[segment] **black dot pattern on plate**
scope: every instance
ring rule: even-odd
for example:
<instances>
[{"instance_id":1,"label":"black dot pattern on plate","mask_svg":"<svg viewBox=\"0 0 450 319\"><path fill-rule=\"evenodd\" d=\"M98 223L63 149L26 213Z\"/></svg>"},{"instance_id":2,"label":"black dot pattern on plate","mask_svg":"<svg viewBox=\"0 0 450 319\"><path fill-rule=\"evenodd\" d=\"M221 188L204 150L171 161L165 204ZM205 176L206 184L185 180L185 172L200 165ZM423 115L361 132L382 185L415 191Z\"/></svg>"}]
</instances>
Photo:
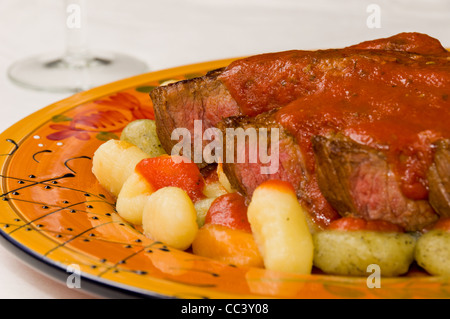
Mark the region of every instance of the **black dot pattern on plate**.
<instances>
[{"instance_id":1,"label":"black dot pattern on plate","mask_svg":"<svg viewBox=\"0 0 450 319\"><path fill-rule=\"evenodd\" d=\"M64 247L68 247L71 242L80 241L87 245L89 245L98 240L105 241L105 239L98 235L95 230L103 225L113 223L117 223L118 227L124 227L131 228L140 237L133 240L133 244L126 242L116 242L115 245L119 244L127 250L132 251L123 258L114 262L110 259L99 259L96 264L89 265L90 269L100 271L97 276L102 276L109 272L117 273L122 272L133 273L140 276L148 275L150 271L143 269L133 269L128 267L128 260L141 253L149 254L153 254L155 249L163 253L167 253L171 251L169 247L160 242L153 242L149 245L144 242L142 233L138 232L133 225L127 223L120 219L116 222L112 220L112 216L117 216L117 213L103 212L105 211L98 212L95 207L107 207L114 212L114 203L106 201L106 196L101 193L96 194L78 190L71 189L71 191L78 191L87 199L77 203L67 200L60 201L61 205L37 202L31 203L39 206L44 213L36 219L15 226L9 233L12 235L16 232L22 229L28 232L33 231L41 231L45 229L45 223L41 222L51 215L60 214L65 211L72 215L83 214L89 219L95 221L100 220L99 216L103 216L108 219L106 223L98 225L86 230L81 230L74 227L68 227L59 233L53 232L53 237L57 242L56 246L45 253L45 256L49 256L55 251ZM31 173L28 180L24 180L17 184L23 187L0 195L6 200L10 199L7 195L13 195L18 197L14 200L20 201L21 190L38 186L43 186L43 189L47 191L60 190L64 188L63 183L58 182L67 179L75 178L75 174L69 173L62 176L55 178L41 180L37 175ZM213 278L219 275L213 272L208 272ZM5 223L4 228L9 229L11 225ZM15 219L16 223L23 220Z\"/></svg>"},{"instance_id":2,"label":"black dot pattern on plate","mask_svg":"<svg viewBox=\"0 0 450 319\"><path fill-rule=\"evenodd\" d=\"M9 163L19 163L15 158L20 158L22 169L18 176L8 175L12 170L3 170L0 174L4 186L1 191L2 205L10 207L16 216L7 220L0 220L1 231L13 238L26 233L30 236L45 236L47 250L41 253L44 258L54 259L60 263L65 264L65 260L58 260L59 256L74 254L87 263L80 264L83 270L99 277L114 273L125 273L137 276L156 276L173 282L199 287L215 287L209 278L220 276L220 272L213 270L204 270L205 282L199 281L192 282L182 274L190 269L171 270L166 273L166 268L160 268L153 260L158 260L163 256L168 256L175 251L162 243L153 241L144 236L140 228L126 222L120 218L115 210L115 199L101 188L95 180L85 181L86 172L91 172L93 154L83 154L83 147L71 147L68 152L69 142L92 143L88 139L95 140L95 131L83 131L84 139L77 140L75 135L83 130L78 127L72 132L73 136L58 144L53 140L48 139L40 130L52 131L48 127L52 125L71 129L70 123L77 125L72 115L63 114L57 118L63 122L49 122L38 128L29 138L21 139L20 143L7 139L11 145L10 152L1 155L9 158ZM124 236L110 237L111 229ZM40 137L39 145L33 138L34 134ZM185 258L183 254L191 258L190 254L182 252L181 258ZM45 173L40 167L46 167ZM36 149L34 153L27 150ZM90 125L87 120L84 125ZM58 151L66 147L65 151Z\"/></svg>"}]
</instances>

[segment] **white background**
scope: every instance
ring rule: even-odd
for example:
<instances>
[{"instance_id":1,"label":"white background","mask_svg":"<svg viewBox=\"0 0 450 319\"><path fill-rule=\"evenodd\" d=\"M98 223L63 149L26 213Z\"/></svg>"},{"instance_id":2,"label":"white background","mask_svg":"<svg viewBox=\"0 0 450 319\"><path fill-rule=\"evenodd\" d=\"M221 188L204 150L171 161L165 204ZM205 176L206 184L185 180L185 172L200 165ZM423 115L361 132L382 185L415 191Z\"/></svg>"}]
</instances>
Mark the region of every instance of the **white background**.
<instances>
[{"instance_id":1,"label":"white background","mask_svg":"<svg viewBox=\"0 0 450 319\"><path fill-rule=\"evenodd\" d=\"M313 49L341 47L376 38L390 36L400 32L413 31L426 33L439 39L444 46L450 47L450 1L440 0L400 0L384 1L348 0L344 1L322 0L307 1L295 0L155 0L88 0L88 22L90 47L126 53L146 61L152 70L156 70L209 60L293 49ZM65 43L65 5L63 0L0 0L0 132L26 116L69 95L33 91L21 88L11 83L7 77L7 67L16 60L49 51L62 51ZM0 246L0 298L88 298L95 297L77 289L69 289L62 283L41 275ZM365 10L372 2L381 8L381 28L368 28L366 21L370 14Z\"/></svg>"}]
</instances>

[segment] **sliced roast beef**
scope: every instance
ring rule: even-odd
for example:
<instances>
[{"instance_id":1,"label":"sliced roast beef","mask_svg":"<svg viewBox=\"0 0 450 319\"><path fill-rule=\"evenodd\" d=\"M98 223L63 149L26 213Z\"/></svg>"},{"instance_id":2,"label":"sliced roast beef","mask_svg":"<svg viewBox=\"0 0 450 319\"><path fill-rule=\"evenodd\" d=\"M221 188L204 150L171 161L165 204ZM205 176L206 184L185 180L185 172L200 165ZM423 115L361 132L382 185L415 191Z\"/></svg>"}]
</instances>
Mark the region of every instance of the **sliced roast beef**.
<instances>
[{"instance_id":1,"label":"sliced roast beef","mask_svg":"<svg viewBox=\"0 0 450 319\"><path fill-rule=\"evenodd\" d=\"M317 94L321 94L325 90L349 90L341 85L351 82L354 89L358 88L358 80L369 86L391 86L407 88L418 91L421 86L425 84L430 88L448 84L450 64L448 59L449 53L444 49L437 55L435 45L428 49L425 44L431 41L429 36L421 35L416 35L417 41L415 46L405 46L405 49L419 50L424 51L430 50L434 54L418 54L413 52L375 49L369 49L369 42L359 47L311 51L294 50L253 56L232 62L218 77L224 84L239 106L243 114L252 116L284 106L301 97ZM390 43L398 38L392 37L379 42Z\"/></svg>"},{"instance_id":2,"label":"sliced roast beef","mask_svg":"<svg viewBox=\"0 0 450 319\"><path fill-rule=\"evenodd\" d=\"M435 150L433 163L430 167L428 174L429 194L429 201L438 214L443 217L450 217L450 141L446 139L447 140L441 140L435 143Z\"/></svg>"},{"instance_id":3,"label":"sliced roast beef","mask_svg":"<svg viewBox=\"0 0 450 319\"><path fill-rule=\"evenodd\" d=\"M252 118L247 116L230 117L226 119L219 124L224 137L224 152L223 165L224 171L233 187L238 190L244 195L250 197L257 186L266 180L273 179L280 179L291 182L294 185L298 185L304 180L308 178L304 165L302 154L298 146L293 139L279 124L275 122L270 112ZM272 173L265 174L264 171L269 169L270 163L262 163L261 158L258 153L260 143L267 145L267 154L270 155L275 151L274 143L271 139L271 133L278 129L278 143L277 147L280 155L276 163L277 166ZM267 142L263 141L260 136L260 130L265 130ZM242 141L237 141L239 137Z\"/></svg>"},{"instance_id":4,"label":"sliced roast beef","mask_svg":"<svg viewBox=\"0 0 450 319\"><path fill-rule=\"evenodd\" d=\"M195 120L202 120L202 133L207 129L216 125L221 119L242 114L252 116L284 106L301 97L322 93L330 88L343 91L348 90L349 85L354 89L355 84L360 80L364 85L405 87L421 95L419 87L425 84L432 88L437 88L447 85L450 62L447 58L448 54L438 41L426 35L414 33L403 33L392 37L368 42L349 48L312 51L295 50L276 53L263 54L237 60L224 69L216 70L202 77L179 82L156 88L150 94L154 107L158 135L165 150L171 153L172 147L178 142L171 139L172 131L177 128L188 128L191 132L192 140L194 135L193 129ZM424 56L413 52L429 52ZM346 82L351 82L347 87L343 86Z\"/></svg>"},{"instance_id":5,"label":"sliced roast beef","mask_svg":"<svg viewBox=\"0 0 450 319\"><path fill-rule=\"evenodd\" d=\"M437 39L428 36L420 33L409 32L405 32L386 38L367 41L349 47L349 48L364 49L390 50L397 51L402 51L421 54L447 54L446 50Z\"/></svg>"},{"instance_id":6,"label":"sliced roast beef","mask_svg":"<svg viewBox=\"0 0 450 319\"><path fill-rule=\"evenodd\" d=\"M294 187L300 200L320 225L325 226L338 214L355 214L370 219L384 219L397 224L408 230L417 230L436 219L436 215L427 201L428 183L426 172L431 161L430 145L437 140L450 137L450 133L443 119L450 120L450 55L436 40L422 34L410 33L364 43L348 48L312 51L297 50L259 55L235 61L225 68L211 72L203 77L175 83L155 89L150 95L154 105L158 136L167 152L179 141L170 139L174 128L187 128L194 139L194 120L201 120L201 135L208 128L219 126L224 133L229 128L254 129L258 131L277 128L280 132L279 149L279 169L275 172L261 174L262 162L251 163L249 156L242 162L236 161L238 155L251 148L250 142L236 146L231 161L224 163L224 170L234 187L249 197L262 181L275 178L289 181ZM339 131L348 138L319 138ZM324 155L340 148L333 161L325 159ZM370 184L370 178L379 179L382 183ZM339 151L343 156L342 163L337 160ZM313 148L312 137L317 139ZM203 148L209 142L203 140Z\"/></svg>"},{"instance_id":7,"label":"sliced roast beef","mask_svg":"<svg viewBox=\"0 0 450 319\"><path fill-rule=\"evenodd\" d=\"M244 121L227 118L221 125L236 127L278 127L289 142L280 146L280 172L271 176L261 176L258 165L245 163L224 163L225 171L238 189L248 194L265 179L278 178L292 182L300 200L312 214L324 221L324 202L344 216L349 213L369 219L382 219L401 226L407 230L418 230L434 221L437 217L427 200L428 183L426 176L432 157L432 143L444 136L450 136L450 130L445 119L450 119L450 105L448 100L439 97L439 93L432 99L434 92L428 92L428 99L421 98L406 88L368 86L356 94L347 94L342 90L338 92L331 89L322 93L300 98L285 107L250 118L246 117ZM293 167L301 168L303 178L293 179ZM334 136L338 131L342 137L322 140L319 136ZM377 181L373 185L367 183Z\"/></svg>"},{"instance_id":8,"label":"sliced roast beef","mask_svg":"<svg viewBox=\"0 0 450 319\"><path fill-rule=\"evenodd\" d=\"M360 144L340 134L333 137L314 136L311 142L316 159L314 170L309 169L303 152L294 137L275 121L275 111L251 118L243 116L225 119L220 125L222 132L226 134L225 128L256 129L269 128L269 132L275 128L279 129L279 161L278 170L270 174L265 174L261 168L268 166L258 162L251 162L249 154L256 143L251 145L249 139L243 144L235 143L233 147L233 160L223 163L224 170L233 187L243 194L250 198L256 187L266 180L277 179L290 182L293 186L301 203L311 215L312 219L320 226L324 227L340 215L345 216L349 214L371 220L385 220L400 226L409 231L420 230L436 220L437 216L427 200L416 200L406 197L401 191L398 174L394 172L384 153L369 146ZM241 162L237 160L238 154L245 154L245 161ZM269 150L273 153L273 147L269 141Z\"/></svg>"},{"instance_id":9,"label":"sliced roast beef","mask_svg":"<svg viewBox=\"0 0 450 319\"><path fill-rule=\"evenodd\" d=\"M336 135L331 137L315 136L312 140L316 161L316 174L321 192L333 207L342 215L351 215L364 218L368 220L385 220L398 225L409 231L419 230L435 221L437 217L427 200L412 200L403 195L398 182L398 178L383 153L372 148L358 143L342 135Z\"/></svg>"},{"instance_id":10,"label":"sliced roast beef","mask_svg":"<svg viewBox=\"0 0 450 319\"><path fill-rule=\"evenodd\" d=\"M194 120L201 120L202 130L201 135L207 128L214 127L221 120L228 117L240 114L239 108L223 84L217 77L223 71L219 69L210 72L203 77L186 80L155 88L150 94L154 107L158 136L164 149L170 154L173 147L178 141L178 139L172 139L172 132L178 128L185 128L189 130L191 134L192 144L194 139Z\"/></svg>"},{"instance_id":11,"label":"sliced roast beef","mask_svg":"<svg viewBox=\"0 0 450 319\"><path fill-rule=\"evenodd\" d=\"M293 186L299 199L317 225L323 227L339 216L323 196L318 187L315 175L310 173L306 166L305 160L301 150L294 137L287 132L280 124L275 121L275 110L254 117L242 116L228 118L219 124L224 137L224 159L232 156L223 162L223 169L233 187L248 198L252 196L253 192L262 182L272 179L287 181ZM246 133L244 144L233 137L228 139L232 143L227 143L227 137L236 132L227 131L227 129L242 129L241 134ZM254 153L260 151L260 146L264 147L267 145L266 153L273 157L263 163L260 156L253 157ZM252 140L249 136L255 131L258 137ZM243 156L243 160L239 160L238 156ZM267 141L261 142L265 137ZM271 134L276 130L277 134Z\"/></svg>"}]
</instances>

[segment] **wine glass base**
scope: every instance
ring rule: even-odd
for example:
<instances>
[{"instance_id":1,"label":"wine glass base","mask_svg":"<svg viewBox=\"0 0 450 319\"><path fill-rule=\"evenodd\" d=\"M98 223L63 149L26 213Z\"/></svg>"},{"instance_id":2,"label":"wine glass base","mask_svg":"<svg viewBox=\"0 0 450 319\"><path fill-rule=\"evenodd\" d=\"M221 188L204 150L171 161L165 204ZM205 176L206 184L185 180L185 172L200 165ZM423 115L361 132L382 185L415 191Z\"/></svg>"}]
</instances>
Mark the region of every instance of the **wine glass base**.
<instances>
[{"instance_id":1,"label":"wine glass base","mask_svg":"<svg viewBox=\"0 0 450 319\"><path fill-rule=\"evenodd\" d=\"M15 83L23 87L50 92L78 92L143 73L149 70L147 65L142 61L128 55L117 53L108 53L93 55L88 59L69 59L60 55L50 54L36 56L15 62L8 70L8 77Z\"/></svg>"}]
</instances>

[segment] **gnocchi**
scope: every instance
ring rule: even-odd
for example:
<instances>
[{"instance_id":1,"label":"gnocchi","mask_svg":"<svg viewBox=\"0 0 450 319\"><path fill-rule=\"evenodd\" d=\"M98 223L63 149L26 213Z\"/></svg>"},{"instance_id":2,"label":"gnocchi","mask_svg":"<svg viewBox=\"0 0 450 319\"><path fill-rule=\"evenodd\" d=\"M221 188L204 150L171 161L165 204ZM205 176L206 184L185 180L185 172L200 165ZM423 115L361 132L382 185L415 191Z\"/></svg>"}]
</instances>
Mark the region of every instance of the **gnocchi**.
<instances>
[{"instance_id":1,"label":"gnocchi","mask_svg":"<svg viewBox=\"0 0 450 319\"><path fill-rule=\"evenodd\" d=\"M133 172L125 182L117 198L116 205L116 209L119 215L126 220L131 223L138 225L142 225L142 217L145 205L148 198L154 191L152 185L146 181L144 177L137 172Z\"/></svg>"},{"instance_id":2,"label":"gnocchi","mask_svg":"<svg viewBox=\"0 0 450 319\"><path fill-rule=\"evenodd\" d=\"M154 157L159 156L165 154L165 151L162 147L156 132L156 125L154 120L146 119L140 119L129 123L124 129L121 134L121 140L126 141L135 145L145 152L150 157Z\"/></svg>"},{"instance_id":3,"label":"gnocchi","mask_svg":"<svg viewBox=\"0 0 450 319\"><path fill-rule=\"evenodd\" d=\"M217 197L209 197L211 198L206 198L199 200L194 203L194 207L196 211L197 219L197 223L199 227L203 226L205 222L205 218L208 211L212 203L215 199Z\"/></svg>"},{"instance_id":4,"label":"gnocchi","mask_svg":"<svg viewBox=\"0 0 450 319\"><path fill-rule=\"evenodd\" d=\"M223 168L222 163L218 163L217 170L218 179L223 188L229 193L235 192L223 170Z\"/></svg>"},{"instance_id":5,"label":"gnocchi","mask_svg":"<svg viewBox=\"0 0 450 319\"><path fill-rule=\"evenodd\" d=\"M312 237L308 227L304 211L299 203L293 190L288 183L276 181L268 181L257 187L253 194L248 209L248 217L255 241L263 258L265 267L268 269L307 274L311 272L313 260L313 246Z\"/></svg>"},{"instance_id":6,"label":"gnocchi","mask_svg":"<svg viewBox=\"0 0 450 319\"><path fill-rule=\"evenodd\" d=\"M227 191L222 185L220 182L213 182L206 184L203 190L203 194L207 197L209 198L213 198L218 197L227 193Z\"/></svg>"},{"instance_id":7,"label":"gnocchi","mask_svg":"<svg viewBox=\"0 0 450 319\"><path fill-rule=\"evenodd\" d=\"M142 225L145 235L175 248L185 250L192 247L195 254L239 265L249 265L273 270L309 274L314 266L329 274L352 276L367 276L367 265L377 264L380 268L382 276L389 277L405 274L414 260L431 275L450 275L450 251L446 248L450 242L450 233L442 230L432 230L418 238L406 233L397 232L321 230L314 223L304 211L290 185L280 181L268 181L262 184L255 190L248 207L248 217L252 232L245 233L214 225L205 225L205 217L214 200L220 196L235 192L226 176L220 163L216 169L217 179L204 185L203 192L204 198L191 199L185 190L177 187L164 187L158 190L136 170L136 165L144 159L161 154L161 150L154 149L145 151L145 146L133 144L141 142L139 133L125 132L120 140L110 140L101 145L94 154L92 171L100 183L113 195L117 197L116 210L122 218L136 225ZM141 129L150 123L137 122ZM155 132L151 131L150 135L157 138ZM131 143L133 135L136 139Z\"/></svg>"},{"instance_id":8,"label":"gnocchi","mask_svg":"<svg viewBox=\"0 0 450 319\"><path fill-rule=\"evenodd\" d=\"M123 185L128 178L134 171L137 164L143 159L148 157L148 155L138 147L128 142L124 141L111 139L101 145L94 154L93 159L93 166L92 171L95 176L101 185L113 195L117 197L118 196Z\"/></svg>"},{"instance_id":9,"label":"gnocchi","mask_svg":"<svg viewBox=\"0 0 450 319\"><path fill-rule=\"evenodd\" d=\"M433 275L444 276L450 276L450 232L438 229L433 229L423 235L418 239L415 254L415 258L419 266L425 269L429 273Z\"/></svg>"},{"instance_id":10,"label":"gnocchi","mask_svg":"<svg viewBox=\"0 0 450 319\"><path fill-rule=\"evenodd\" d=\"M314 265L326 273L338 275L361 276L368 276L367 267L372 264L378 265L380 269L380 275L384 277L398 276L407 272L414 258L414 251L416 242L415 237L409 234L396 232L360 231L324 230L313 235L315 251L314 256Z\"/></svg>"},{"instance_id":11,"label":"gnocchi","mask_svg":"<svg viewBox=\"0 0 450 319\"><path fill-rule=\"evenodd\" d=\"M183 250L189 248L194 240L198 232L197 217L194 205L186 192L179 188L175 187L164 187L153 193L148 199L144 207L142 219L144 234L156 241L160 241L172 247Z\"/></svg>"}]
</instances>

